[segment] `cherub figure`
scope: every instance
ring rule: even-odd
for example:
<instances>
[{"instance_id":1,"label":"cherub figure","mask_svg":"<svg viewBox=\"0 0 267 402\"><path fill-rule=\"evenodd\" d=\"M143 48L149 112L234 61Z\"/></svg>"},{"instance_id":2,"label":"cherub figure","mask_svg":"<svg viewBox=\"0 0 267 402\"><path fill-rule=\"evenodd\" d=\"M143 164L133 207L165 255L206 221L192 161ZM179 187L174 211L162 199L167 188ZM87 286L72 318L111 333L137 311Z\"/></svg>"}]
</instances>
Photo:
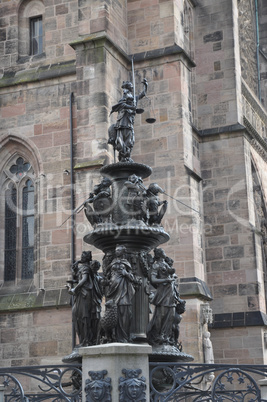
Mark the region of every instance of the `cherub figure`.
<instances>
[{"instance_id":1,"label":"cherub figure","mask_svg":"<svg viewBox=\"0 0 267 402\"><path fill-rule=\"evenodd\" d=\"M85 215L90 223L94 227L98 224L109 220L111 216L112 204L111 192L110 187L112 183L111 179L104 177L100 184L94 186L93 193L90 193L88 200L84 204ZM93 204L94 209L92 208L90 204Z\"/></svg>"},{"instance_id":2,"label":"cherub figure","mask_svg":"<svg viewBox=\"0 0 267 402\"><path fill-rule=\"evenodd\" d=\"M160 224L162 219L166 212L168 203L166 200L162 201L159 200L158 194L160 193L164 193L164 191L159 185L155 183L151 183L148 188L146 192L147 199L148 219L148 223L151 225L156 224ZM159 211L159 207L162 205L161 209Z\"/></svg>"},{"instance_id":3,"label":"cherub figure","mask_svg":"<svg viewBox=\"0 0 267 402\"><path fill-rule=\"evenodd\" d=\"M145 200L144 196L145 192L145 188L143 185L143 180L139 177L134 174L129 176L127 181L124 184L128 191L127 198L125 206L126 211L130 216L130 217L138 220L142 220L145 216Z\"/></svg>"}]
</instances>

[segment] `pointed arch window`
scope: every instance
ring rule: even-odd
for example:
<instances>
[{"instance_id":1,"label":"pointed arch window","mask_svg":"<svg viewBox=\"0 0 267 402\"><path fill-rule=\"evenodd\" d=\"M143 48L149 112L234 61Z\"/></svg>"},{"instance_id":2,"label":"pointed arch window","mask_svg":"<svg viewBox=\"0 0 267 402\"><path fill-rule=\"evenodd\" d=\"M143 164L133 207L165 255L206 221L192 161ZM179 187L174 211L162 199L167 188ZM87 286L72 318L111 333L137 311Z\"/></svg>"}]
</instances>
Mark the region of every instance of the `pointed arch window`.
<instances>
[{"instance_id":1,"label":"pointed arch window","mask_svg":"<svg viewBox=\"0 0 267 402\"><path fill-rule=\"evenodd\" d=\"M34 173L31 164L20 157L16 157L5 170L6 177L5 184L6 189L5 192L5 237L4 270L4 281L14 281L22 279L29 279L33 278L34 272L34 183Z\"/></svg>"}]
</instances>

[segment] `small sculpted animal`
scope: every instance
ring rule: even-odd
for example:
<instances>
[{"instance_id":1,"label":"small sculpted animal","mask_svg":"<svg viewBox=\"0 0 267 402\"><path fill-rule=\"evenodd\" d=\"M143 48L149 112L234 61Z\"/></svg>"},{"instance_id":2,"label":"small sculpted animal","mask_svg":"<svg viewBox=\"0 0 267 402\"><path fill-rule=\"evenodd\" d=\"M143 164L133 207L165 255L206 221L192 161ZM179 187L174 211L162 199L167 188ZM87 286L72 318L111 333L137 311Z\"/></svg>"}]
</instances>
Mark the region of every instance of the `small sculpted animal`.
<instances>
[{"instance_id":1,"label":"small sculpted animal","mask_svg":"<svg viewBox=\"0 0 267 402\"><path fill-rule=\"evenodd\" d=\"M98 336L98 341L97 343L99 344L102 337L103 344L104 343L112 342L116 341L115 334L115 330L117 323L118 316L117 311L117 305L115 301L111 300L110 300L105 303L106 310L104 316L101 318L99 327Z\"/></svg>"}]
</instances>

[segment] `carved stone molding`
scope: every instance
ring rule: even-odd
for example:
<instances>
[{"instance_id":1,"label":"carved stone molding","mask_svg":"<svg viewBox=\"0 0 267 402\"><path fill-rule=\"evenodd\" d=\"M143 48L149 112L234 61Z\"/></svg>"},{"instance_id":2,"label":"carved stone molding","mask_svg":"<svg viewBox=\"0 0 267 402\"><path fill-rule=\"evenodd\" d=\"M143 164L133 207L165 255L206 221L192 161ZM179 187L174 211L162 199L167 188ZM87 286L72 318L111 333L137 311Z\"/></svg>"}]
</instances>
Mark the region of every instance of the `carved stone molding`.
<instances>
[{"instance_id":1,"label":"carved stone molding","mask_svg":"<svg viewBox=\"0 0 267 402\"><path fill-rule=\"evenodd\" d=\"M263 159L266 163L267 161L267 154L266 150L262 147L256 139L252 139L250 142L251 145Z\"/></svg>"}]
</instances>

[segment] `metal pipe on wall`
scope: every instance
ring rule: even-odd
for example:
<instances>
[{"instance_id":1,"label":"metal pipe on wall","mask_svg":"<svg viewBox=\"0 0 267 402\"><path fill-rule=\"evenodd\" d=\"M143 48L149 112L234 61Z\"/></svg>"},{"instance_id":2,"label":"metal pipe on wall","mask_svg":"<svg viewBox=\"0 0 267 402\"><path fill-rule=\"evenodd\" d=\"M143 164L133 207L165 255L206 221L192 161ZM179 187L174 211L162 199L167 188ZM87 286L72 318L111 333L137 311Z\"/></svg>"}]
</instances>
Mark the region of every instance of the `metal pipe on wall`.
<instances>
[{"instance_id":1,"label":"metal pipe on wall","mask_svg":"<svg viewBox=\"0 0 267 402\"><path fill-rule=\"evenodd\" d=\"M261 102L261 85L260 68L260 64L259 55L260 51L259 46L259 29L258 10L258 0L255 0L255 11L256 29L256 52L257 66L257 70L258 88L258 97Z\"/></svg>"},{"instance_id":2,"label":"metal pipe on wall","mask_svg":"<svg viewBox=\"0 0 267 402\"><path fill-rule=\"evenodd\" d=\"M73 94L71 91L70 98L70 178L71 184L70 182L71 190L71 241L71 262L74 263L75 259L75 251L74 232L74 201L75 203L74 196L74 179L73 158L73 109L72 111L73 105Z\"/></svg>"},{"instance_id":3,"label":"metal pipe on wall","mask_svg":"<svg viewBox=\"0 0 267 402\"><path fill-rule=\"evenodd\" d=\"M71 184L70 182L71 190L71 259L72 265L75 261L75 249L74 228L74 215L75 217L74 211L75 207L74 190L74 177L73 154L73 101L74 96L72 91L71 91L69 104L70 106L69 113L70 111L70 178ZM74 323L72 323L72 348L73 350L76 344L75 339L76 341L76 334L75 330ZM72 306L74 302L74 299L72 295L71 300Z\"/></svg>"}]
</instances>

